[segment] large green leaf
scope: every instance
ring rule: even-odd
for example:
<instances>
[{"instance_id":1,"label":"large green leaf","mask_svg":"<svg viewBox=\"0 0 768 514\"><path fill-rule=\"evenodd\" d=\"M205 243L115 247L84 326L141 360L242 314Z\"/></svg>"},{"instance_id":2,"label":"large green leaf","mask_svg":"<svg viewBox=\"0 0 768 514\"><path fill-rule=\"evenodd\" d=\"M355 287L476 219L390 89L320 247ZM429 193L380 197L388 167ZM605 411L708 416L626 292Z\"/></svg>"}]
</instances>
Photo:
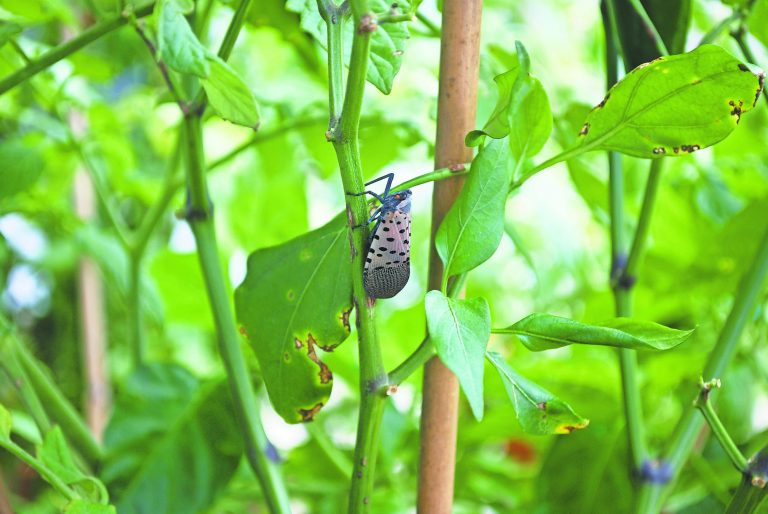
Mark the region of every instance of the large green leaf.
<instances>
[{"instance_id":1,"label":"large green leaf","mask_svg":"<svg viewBox=\"0 0 768 514\"><path fill-rule=\"evenodd\" d=\"M259 110L252 92L247 85L233 69L217 56L209 56L210 72L207 76L201 78L201 84L205 90L210 104L220 117L233 123L257 129L259 124Z\"/></svg>"},{"instance_id":2,"label":"large green leaf","mask_svg":"<svg viewBox=\"0 0 768 514\"><path fill-rule=\"evenodd\" d=\"M349 320L352 291L346 218L339 216L324 226L278 246L255 251L249 258L247 276L235 293L235 302L238 319L258 358L270 399L275 409L287 422L294 423L311 420L327 401L331 391L333 377L329 367L319 358L318 349L330 351L346 339L350 331Z\"/></svg>"},{"instance_id":3,"label":"large green leaf","mask_svg":"<svg viewBox=\"0 0 768 514\"><path fill-rule=\"evenodd\" d=\"M169 514L197 513L204 510L217 496L234 472L242 456L242 441L226 384L222 381L202 383L179 365L151 364L139 368L131 374L117 396L113 414L105 434L106 457L102 475L117 499L117 509L122 514L138 513Z\"/></svg>"},{"instance_id":4,"label":"large green leaf","mask_svg":"<svg viewBox=\"0 0 768 514\"><path fill-rule=\"evenodd\" d=\"M8 138L0 142L0 189L0 199L14 195L25 190L34 184L40 176L44 167L44 162L36 146L26 144L23 140L15 138Z\"/></svg>"},{"instance_id":5,"label":"large green leaf","mask_svg":"<svg viewBox=\"0 0 768 514\"><path fill-rule=\"evenodd\" d=\"M160 0L155 7L154 14L157 26L158 46L158 58L163 60L170 68L181 73L192 74L202 78L209 76L210 68L208 58L209 52L196 37L184 15L193 7L191 2L176 0Z\"/></svg>"},{"instance_id":6,"label":"large green leaf","mask_svg":"<svg viewBox=\"0 0 768 514\"><path fill-rule=\"evenodd\" d=\"M626 69L631 69L660 56L652 34L629 0L616 0L615 4L619 35ZM673 54L683 52L691 18L691 0L640 0L642 4L665 44L669 52Z\"/></svg>"},{"instance_id":7,"label":"large green leaf","mask_svg":"<svg viewBox=\"0 0 768 514\"><path fill-rule=\"evenodd\" d=\"M734 58L724 50L714 45L703 45L689 53L661 58L633 70L610 90L603 101L588 115L580 135L579 144L589 149L616 150L633 156L649 158L682 155L713 145L726 137L734 130L742 115L753 108L762 89L764 78L764 72L754 70Z\"/></svg>"},{"instance_id":8,"label":"large green leaf","mask_svg":"<svg viewBox=\"0 0 768 514\"><path fill-rule=\"evenodd\" d=\"M460 194L442 222L436 234L435 243L438 253L445 265L446 276L451 276L473 269L491 257L497 248L503 235L504 212L510 179L510 172L507 161L508 146L505 140L491 139L480 151L472 162L470 173Z\"/></svg>"},{"instance_id":9,"label":"large green leaf","mask_svg":"<svg viewBox=\"0 0 768 514\"><path fill-rule=\"evenodd\" d=\"M616 318L596 324L581 323L570 319L546 314L535 313L496 333L514 334L531 351L540 351L552 349L572 344L579 344L607 346L639 350L665 350L673 348L687 340L692 334L694 330L676 330L656 323L625 318Z\"/></svg>"},{"instance_id":10,"label":"large green leaf","mask_svg":"<svg viewBox=\"0 0 768 514\"><path fill-rule=\"evenodd\" d=\"M469 300L449 298L438 291L429 291L425 298L426 315L430 338L434 344L438 355L445 365L457 376L476 419L483 419L483 388L484 356L490 333L490 310L485 298L474 298Z\"/></svg>"},{"instance_id":11,"label":"large green leaf","mask_svg":"<svg viewBox=\"0 0 768 514\"><path fill-rule=\"evenodd\" d=\"M383 93L387 95L391 92L393 81L401 66L406 41L409 37L407 22L379 24L371 35L370 53L367 80ZM327 48L326 26L319 13L316 0L287 0L286 8L290 11L297 13L301 16L301 27L315 38L323 48ZM345 34L343 43L345 62L349 63L349 57L354 29L352 19L346 18L344 30ZM371 0L368 5L371 11L377 13L387 13L393 4L386 0ZM398 2L399 10L403 12L410 12L409 2Z\"/></svg>"},{"instance_id":12,"label":"large green leaf","mask_svg":"<svg viewBox=\"0 0 768 514\"><path fill-rule=\"evenodd\" d=\"M517 56L517 65L508 71L493 78L499 91L496 106L482 130L474 130L467 134L465 140L466 146L476 146L482 143L485 134L496 140L508 136L512 155L518 163L537 154L546 142L552 130L552 116L547 95L540 82L529 74L530 60L525 48L520 42L516 42Z\"/></svg>"},{"instance_id":13,"label":"large green leaf","mask_svg":"<svg viewBox=\"0 0 768 514\"><path fill-rule=\"evenodd\" d=\"M537 435L568 434L575 430L584 428L588 425L589 421L576 414L570 406L541 387L518 374L510 367L498 353L489 351L486 355L489 361L493 364L500 376L509 397L513 403L519 423L526 432Z\"/></svg>"}]
</instances>

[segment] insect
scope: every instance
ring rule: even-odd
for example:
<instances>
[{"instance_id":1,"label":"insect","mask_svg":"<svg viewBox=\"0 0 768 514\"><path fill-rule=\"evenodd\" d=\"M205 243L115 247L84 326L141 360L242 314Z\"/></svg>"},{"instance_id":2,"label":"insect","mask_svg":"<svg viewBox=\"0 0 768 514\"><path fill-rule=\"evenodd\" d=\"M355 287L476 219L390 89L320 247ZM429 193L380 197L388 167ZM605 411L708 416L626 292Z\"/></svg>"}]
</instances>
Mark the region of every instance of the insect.
<instances>
[{"instance_id":1,"label":"insect","mask_svg":"<svg viewBox=\"0 0 768 514\"><path fill-rule=\"evenodd\" d=\"M387 180L383 194L379 195L371 191L356 194L348 193L353 196L370 194L382 204L372 214L370 218L362 227L376 221L370 235L363 274L364 287L368 295L373 298L391 298L401 291L407 283L410 275L411 202L411 191L406 189L390 194L394 174L391 173L364 184L367 186L382 180Z\"/></svg>"}]
</instances>

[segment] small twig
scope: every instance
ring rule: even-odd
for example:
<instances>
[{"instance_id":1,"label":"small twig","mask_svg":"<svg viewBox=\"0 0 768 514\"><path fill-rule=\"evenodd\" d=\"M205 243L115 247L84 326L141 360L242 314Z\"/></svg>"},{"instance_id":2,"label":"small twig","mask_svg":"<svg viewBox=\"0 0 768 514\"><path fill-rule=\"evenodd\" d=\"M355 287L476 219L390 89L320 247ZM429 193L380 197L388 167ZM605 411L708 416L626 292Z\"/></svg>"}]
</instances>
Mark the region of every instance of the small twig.
<instances>
[{"instance_id":1,"label":"small twig","mask_svg":"<svg viewBox=\"0 0 768 514\"><path fill-rule=\"evenodd\" d=\"M188 103L181 98L176 87L175 86L171 77L170 72L165 62L159 58L157 50L154 44L148 36L140 23L135 23L134 27L136 31L145 44L158 68L168 89L184 115L188 114L190 107Z\"/></svg>"},{"instance_id":2,"label":"small twig","mask_svg":"<svg viewBox=\"0 0 768 514\"><path fill-rule=\"evenodd\" d=\"M418 10L415 15L418 20L426 27L432 36L436 37L440 37L441 31L440 27L436 23L431 20L425 15Z\"/></svg>"},{"instance_id":3,"label":"small twig","mask_svg":"<svg viewBox=\"0 0 768 514\"><path fill-rule=\"evenodd\" d=\"M721 387L721 381L716 378L706 382L700 378L700 392L694 402L694 406L700 410L715 436L737 470L745 474L748 470L747 459L743 456L723 425L713 408L709 398L710 393L712 389Z\"/></svg>"},{"instance_id":4,"label":"small twig","mask_svg":"<svg viewBox=\"0 0 768 514\"><path fill-rule=\"evenodd\" d=\"M378 15L376 17L376 22L380 25L390 23L404 22L408 22L413 21L415 17L413 13L398 14L390 13Z\"/></svg>"}]
</instances>

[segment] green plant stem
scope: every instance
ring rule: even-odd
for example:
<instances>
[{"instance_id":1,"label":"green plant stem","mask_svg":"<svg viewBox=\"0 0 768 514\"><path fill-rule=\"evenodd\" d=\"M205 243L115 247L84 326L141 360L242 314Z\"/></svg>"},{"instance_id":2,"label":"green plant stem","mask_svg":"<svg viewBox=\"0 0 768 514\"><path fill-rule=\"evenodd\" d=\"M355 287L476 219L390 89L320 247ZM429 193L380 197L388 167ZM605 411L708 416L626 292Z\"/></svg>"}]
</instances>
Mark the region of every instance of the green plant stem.
<instances>
[{"instance_id":1,"label":"green plant stem","mask_svg":"<svg viewBox=\"0 0 768 514\"><path fill-rule=\"evenodd\" d=\"M385 14L377 15L376 20L379 25L389 23L405 22L409 22L414 20L414 14L410 13L400 14L390 14L389 13Z\"/></svg>"},{"instance_id":2,"label":"green plant stem","mask_svg":"<svg viewBox=\"0 0 768 514\"><path fill-rule=\"evenodd\" d=\"M704 35L697 46L713 43L733 22L742 18L741 12L738 9L733 11L730 15L722 20Z\"/></svg>"},{"instance_id":3,"label":"green plant stem","mask_svg":"<svg viewBox=\"0 0 768 514\"><path fill-rule=\"evenodd\" d=\"M325 431L324 427L316 422L312 422L304 425L312 438L331 463L342 476L347 477L351 475L353 466L343 451L337 447Z\"/></svg>"},{"instance_id":4,"label":"green plant stem","mask_svg":"<svg viewBox=\"0 0 768 514\"><path fill-rule=\"evenodd\" d=\"M96 24L70 40L52 49L40 57L0 81L0 95L75 52L92 42L130 22L132 19L146 16L150 14L154 7L154 2L139 8L134 13L122 13L115 17Z\"/></svg>"},{"instance_id":5,"label":"green plant stem","mask_svg":"<svg viewBox=\"0 0 768 514\"><path fill-rule=\"evenodd\" d=\"M22 402L27 408L41 434L45 434L51 427L51 422L37 394L32 386L28 375L18 359L17 352L18 343L10 331L0 340L0 346L2 350L0 365L8 378L10 383L14 385L20 397ZM5 323L4 319L0 318L0 323Z\"/></svg>"},{"instance_id":6,"label":"green plant stem","mask_svg":"<svg viewBox=\"0 0 768 514\"><path fill-rule=\"evenodd\" d=\"M440 37L441 31L440 27L436 23L431 20L425 15L418 10L415 15L418 20L423 24L434 37Z\"/></svg>"},{"instance_id":7,"label":"green plant stem","mask_svg":"<svg viewBox=\"0 0 768 514\"><path fill-rule=\"evenodd\" d=\"M551 158L528 170L515 182L510 186L510 192L518 188L529 179L536 174L556 164L569 160L595 148L606 137L603 137L585 145L573 147L565 150Z\"/></svg>"},{"instance_id":8,"label":"green plant stem","mask_svg":"<svg viewBox=\"0 0 768 514\"><path fill-rule=\"evenodd\" d=\"M215 323L220 352L225 365L237 415L245 441L247 458L259 481L270 513L289 513L290 509L287 493L277 470L267 457L265 451L268 442L259 417L258 405L246 364L240 346L218 252L212 216L212 210L209 202L203 165L204 161L201 121L197 114L185 117L185 130L188 184L187 217L195 238L199 259L208 297Z\"/></svg>"},{"instance_id":9,"label":"green plant stem","mask_svg":"<svg viewBox=\"0 0 768 514\"><path fill-rule=\"evenodd\" d=\"M386 398L383 392L387 380L375 327L374 302L366 296L362 276L367 238L367 230L353 228L368 219L367 202L363 196L353 196L345 194L352 251L351 262L353 281L353 302L356 308L360 370L360 402L357 435L348 508L350 513L369 512L373 485L381 422ZM339 164L344 193L359 193L364 191L362 167L358 147L359 127L370 49L370 38L375 26L367 0L351 0L350 6L354 31L347 83L339 122L334 124L334 111L330 108L331 124L329 138L333 142ZM338 79L342 72L340 48L329 48L329 89L337 89L340 83ZM333 19L326 11L327 31L335 31ZM338 91L329 91L329 99L332 104L340 98ZM335 20L340 26L344 17L337 16ZM334 37L329 34L329 45Z\"/></svg>"},{"instance_id":10,"label":"green plant stem","mask_svg":"<svg viewBox=\"0 0 768 514\"><path fill-rule=\"evenodd\" d=\"M742 27L731 34L737 43L744 57L747 61L751 63L756 64L756 60L755 56L745 38L746 30ZM764 98L768 103L768 91L766 91L766 87L763 87L762 93Z\"/></svg>"},{"instance_id":11,"label":"green plant stem","mask_svg":"<svg viewBox=\"0 0 768 514\"><path fill-rule=\"evenodd\" d=\"M623 275L630 281L634 281L636 275L638 264L643 253L647 240L651 219L657 196L663 164L662 159L653 159L651 163L640 214L630 250L624 269Z\"/></svg>"},{"instance_id":12,"label":"green plant stem","mask_svg":"<svg viewBox=\"0 0 768 514\"><path fill-rule=\"evenodd\" d=\"M624 212L623 174L621 156L615 152L608 152L609 176L609 200L612 259L610 278L615 300L615 312L618 317L631 317L631 283L621 281L625 269ZM647 456L647 450L645 440L645 428L642 410L642 402L639 389L637 356L635 350L617 349L619 362L628 448L631 456L632 476L636 476ZM603 19L606 36L606 78L608 90L618 81L618 35L615 31L615 25L611 22L610 15L612 8L609 4ZM635 238L646 235L636 233Z\"/></svg>"},{"instance_id":13,"label":"green plant stem","mask_svg":"<svg viewBox=\"0 0 768 514\"><path fill-rule=\"evenodd\" d=\"M136 254L131 254L129 264L127 300L127 308L129 319L128 334L133 366L136 367L140 366L144 363L146 351L143 330L143 312L141 300L141 273L142 255Z\"/></svg>"},{"instance_id":14,"label":"green plant stem","mask_svg":"<svg viewBox=\"0 0 768 514\"><path fill-rule=\"evenodd\" d=\"M222 60L227 61L230 56L246 18L252 0L241 0L230 22L217 54ZM213 0L209 3L213 4Z\"/></svg>"},{"instance_id":15,"label":"green plant stem","mask_svg":"<svg viewBox=\"0 0 768 514\"><path fill-rule=\"evenodd\" d=\"M661 36L640 0L629 0L631 4L644 23L647 29L653 37L655 45L660 55L665 56L670 54Z\"/></svg>"},{"instance_id":16,"label":"green plant stem","mask_svg":"<svg viewBox=\"0 0 768 514\"><path fill-rule=\"evenodd\" d=\"M417 349L408 356L404 361L388 374L389 383L393 385L399 385L412 375L413 373L422 368L425 363L435 355L435 350L434 345L427 335Z\"/></svg>"},{"instance_id":17,"label":"green plant stem","mask_svg":"<svg viewBox=\"0 0 768 514\"><path fill-rule=\"evenodd\" d=\"M751 514L755 513L768 495L768 488L760 488L753 485L750 477L746 475L742 478L739 486L735 492L724 514Z\"/></svg>"},{"instance_id":18,"label":"green plant stem","mask_svg":"<svg viewBox=\"0 0 768 514\"><path fill-rule=\"evenodd\" d=\"M742 278L731 310L716 344L708 358L703 374L705 380L714 377L722 376L736 349L740 335L753 312L768 271L768 230L766 230L749 268ZM692 449L704 422L703 418L697 415L694 408L688 408L678 423L673 433L665 461L671 467L674 477L678 475ZM639 512L656 514L660 509L662 496L666 488L658 484L644 483L641 488Z\"/></svg>"},{"instance_id":19,"label":"green plant stem","mask_svg":"<svg viewBox=\"0 0 768 514\"><path fill-rule=\"evenodd\" d=\"M707 384L702 384L702 389L694 405L699 409L710 428L734 466L739 472L744 473L747 471L747 460L742 454L728 433L726 429L717 415L708 399L711 390Z\"/></svg>"},{"instance_id":20,"label":"green plant stem","mask_svg":"<svg viewBox=\"0 0 768 514\"><path fill-rule=\"evenodd\" d=\"M28 453L22 448L10 440L0 440L0 447L4 448L20 460L27 464L31 468L35 470L38 474L66 499L70 501L80 498L80 495L72 488L68 485L54 472L37 459Z\"/></svg>"}]
</instances>

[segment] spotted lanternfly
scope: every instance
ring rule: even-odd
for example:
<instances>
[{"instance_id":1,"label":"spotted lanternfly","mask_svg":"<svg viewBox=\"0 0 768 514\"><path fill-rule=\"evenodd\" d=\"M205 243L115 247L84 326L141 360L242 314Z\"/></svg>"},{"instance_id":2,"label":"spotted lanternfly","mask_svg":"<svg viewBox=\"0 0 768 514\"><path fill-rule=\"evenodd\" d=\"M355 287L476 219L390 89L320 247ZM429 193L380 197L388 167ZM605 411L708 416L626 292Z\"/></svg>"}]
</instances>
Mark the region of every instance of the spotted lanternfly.
<instances>
[{"instance_id":1,"label":"spotted lanternfly","mask_svg":"<svg viewBox=\"0 0 768 514\"><path fill-rule=\"evenodd\" d=\"M411 202L411 190L403 190L390 194L394 174L391 173L365 184L367 186L381 180L387 181L384 193L379 195L371 191L366 191L357 195L369 194L376 198L381 204L372 214L366 225L376 221L370 235L363 275L365 291L371 298L391 298L401 291L407 283L410 275Z\"/></svg>"}]
</instances>

